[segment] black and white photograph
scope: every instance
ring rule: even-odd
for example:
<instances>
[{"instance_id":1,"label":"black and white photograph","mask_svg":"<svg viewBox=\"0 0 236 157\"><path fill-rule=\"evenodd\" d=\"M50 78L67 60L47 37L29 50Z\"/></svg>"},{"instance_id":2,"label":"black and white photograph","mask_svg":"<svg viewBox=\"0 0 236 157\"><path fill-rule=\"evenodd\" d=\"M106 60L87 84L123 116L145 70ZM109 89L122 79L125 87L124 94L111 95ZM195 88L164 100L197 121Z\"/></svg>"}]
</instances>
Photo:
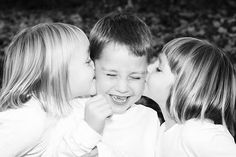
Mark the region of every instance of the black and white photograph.
<instances>
[{"instance_id":1,"label":"black and white photograph","mask_svg":"<svg viewBox=\"0 0 236 157\"><path fill-rule=\"evenodd\" d=\"M0 157L212 157L236 157L236 0L100 0L0 0Z\"/></svg>"}]
</instances>

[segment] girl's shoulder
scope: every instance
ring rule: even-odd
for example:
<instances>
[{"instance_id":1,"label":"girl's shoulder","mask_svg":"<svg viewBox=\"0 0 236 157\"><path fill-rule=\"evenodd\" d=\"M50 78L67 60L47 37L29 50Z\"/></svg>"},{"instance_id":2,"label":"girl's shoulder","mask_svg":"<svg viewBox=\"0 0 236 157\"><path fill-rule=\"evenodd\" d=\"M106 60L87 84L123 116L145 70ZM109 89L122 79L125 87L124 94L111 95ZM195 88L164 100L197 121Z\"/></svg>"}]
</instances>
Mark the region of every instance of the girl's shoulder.
<instances>
[{"instance_id":1,"label":"girl's shoulder","mask_svg":"<svg viewBox=\"0 0 236 157\"><path fill-rule=\"evenodd\" d=\"M205 120L193 119L189 119L191 120L187 120L184 124L179 124L183 132L187 135L191 135L192 136L194 134L200 136L206 136L206 138L208 138L212 136L219 135L226 135L226 136L230 135L230 134L226 127L220 124L214 124L214 122L210 120Z\"/></svg>"},{"instance_id":2,"label":"girl's shoulder","mask_svg":"<svg viewBox=\"0 0 236 157\"><path fill-rule=\"evenodd\" d=\"M1 133L4 132L10 135L10 133L14 133L18 134L22 133L22 135L28 136L35 135L43 133L44 130L49 122L49 117L46 112L42 109L40 102L36 99L32 98L21 107L16 109L9 109L0 113L0 127Z\"/></svg>"},{"instance_id":3,"label":"girl's shoulder","mask_svg":"<svg viewBox=\"0 0 236 157\"><path fill-rule=\"evenodd\" d=\"M20 107L16 109L9 109L5 111L1 112L0 113L0 120L3 121L7 122L7 121L11 122L16 121L21 122L19 121L26 122L35 121L37 122L43 120L45 117L46 119L46 113L42 108L40 103L37 99L32 97L29 101L25 103Z\"/></svg>"},{"instance_id":4,"label":"girl's shoulder","mask_svg":"<svg viewBox=\"0 0 236 157\"><path fill-rule=\"evenodd\" d=\"M236 145L235 145L233 137L229 132L225 126L218 124L214 124L212 121L208 120L199 120L194 119L186 121L184 124L180 124L179 130L180 128L181 132L180 130L180 136L183 141L184 144L188 147L196 148L197 149L202 150L202 152L207 151L205 152L210 152L210 150L214 150L216 152L220 151L224 152L226 150L231 151L235 149L234 153L236 153Z\"/></svg>"},{"instance_id":5,"label":"girl's shoulder","mask_svg":"<svg viewBox=\"0 0 236 157\"><path fill-rule=\"evenodd\" d=\"M47 115L41 107L39 101L33 98L26 103L21 107L17 109L9 109L0 113L0 147L3 148L7 145L9 145L9 149L5 150L0 150L6 153L7 150L17 153L22 153L22 151L26 151L30 149L39 142L48 126L47 125L49 122L47 116Z\"/></svg>"},{"instance_id":6,"label":"girl's shoulder","mask_svg":"<svg viewBox=\"0 0 236 157\"><path fill-rule=\"evenodd\" d=\"M180 153L184 157L183 153L187 156L197 156L206 157L210 156L219 157L223 156L234 157L236 156L236 145L232 137L226 128L222 125L217 125L208 120L198 120L194 119L188 120L182 124L176 124L167 130L164 122L161 126L159 137L160 137L160 145L164 145L164 150L168 150L172 149L176 154Z\"/></svg>"}]
</instances>

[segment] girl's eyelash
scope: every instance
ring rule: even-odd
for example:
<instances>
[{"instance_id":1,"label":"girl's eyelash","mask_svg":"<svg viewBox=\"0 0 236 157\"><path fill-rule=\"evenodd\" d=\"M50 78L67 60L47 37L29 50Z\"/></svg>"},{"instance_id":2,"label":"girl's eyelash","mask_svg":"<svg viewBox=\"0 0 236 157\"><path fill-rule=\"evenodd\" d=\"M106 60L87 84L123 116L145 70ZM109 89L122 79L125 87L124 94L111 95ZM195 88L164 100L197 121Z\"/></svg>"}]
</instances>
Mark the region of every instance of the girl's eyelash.
<instances>
[{"instance_id":1,"label":"girl's eyelash","mask_svg":"<svg viewBox=\"0 0 236 157\"><path fill-rule=\"evenodd\" d=\"M161 69L157 67L156 70L157 72L161 72L162 70Z\"/></svg>"},{"instance_id":2,"label":"girl's eyelash","mask_svg":"<svg viewBox=\"0 0 236 157\"><path fill-rule=\"evenodd\" d=\"M88 64L92 62L91 61L93 60L89 59L85 62Z\"/></svg>"}]
</instances>

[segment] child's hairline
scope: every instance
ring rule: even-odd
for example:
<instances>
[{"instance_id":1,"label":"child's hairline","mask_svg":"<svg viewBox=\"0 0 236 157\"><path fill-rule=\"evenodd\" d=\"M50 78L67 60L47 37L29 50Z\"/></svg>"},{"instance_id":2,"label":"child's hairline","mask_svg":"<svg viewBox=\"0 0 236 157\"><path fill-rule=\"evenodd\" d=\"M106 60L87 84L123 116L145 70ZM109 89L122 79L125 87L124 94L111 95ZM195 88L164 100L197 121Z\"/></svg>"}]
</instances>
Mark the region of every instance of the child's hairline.
<instances>
[{"instance_id":1,"label":"child's hairline","mask_svg":"<svg viewBox=\"0 0 236 157\"><path fill-rule=\"evenodd\" d=\"M151 48L152 35L150 30L144 21L134 14L127 12L114 12L105 16L98 21L93 27L90 33L90 48L92 49L95 47L101 49L100 51L91 51L92 57L91 58L95 57L95 59L99 58L101 51L101 50L103 50L105 46L111 42L118 44L127 46L130 50L131 54L135 56L139 56L148 55L147 51ZM123 22L124 23L125 21L125 24L120 27L124 29L122 29L115 27L114 24L119 24ZM129 34L135 34L130 36L132 37L127 38L125 37L124 32L127 36L127 32ZM128 30L132 28L135 27L134 31L130 31ZM121 32L124 35L120 35Z\"/></svg>"},{"instance_id":2,"label":"child's hairline","mask_svg":"<svg viewBox=\"0 0 236 157\"><path fill-rule=\"evenodd\" d=\"M100 55L101 55L103 51L108 45L112 45L112 43L115 47L118 46L122 46L123 48L123 46L128 50L129 54L129 55L137 57L147 56L146 57L148 56L147 53L142 53L142 55L137 55L133 49L132 51L132 45L131 45L124 43L123 43L119 41L111 40L103 44L102 51L101 49Z\"/></svg>"}]
</instances>

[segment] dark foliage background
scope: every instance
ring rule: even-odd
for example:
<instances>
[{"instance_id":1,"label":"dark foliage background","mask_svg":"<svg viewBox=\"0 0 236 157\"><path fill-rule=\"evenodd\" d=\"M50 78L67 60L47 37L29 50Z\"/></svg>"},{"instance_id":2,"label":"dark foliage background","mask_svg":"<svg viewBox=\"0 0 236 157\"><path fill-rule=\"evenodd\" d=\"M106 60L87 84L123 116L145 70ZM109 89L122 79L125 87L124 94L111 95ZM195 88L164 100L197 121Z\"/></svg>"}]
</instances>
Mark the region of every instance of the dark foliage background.
<instances>
[{"instance_id":1,"label":"dark foliage background","mask_svg":"<svg viewBox=\"0 0 236 157\"><path fill-rule=\"evenodd\" d=\"M0 61L4 55L4 50L14 35L23 28L34 25L41 22L63 22L73 24L79 26L87 33L99 18L112 11L129 11L135 13L145 21L151 28L154 38L154 46L158 51L164 43L175 37L182 36L193 36L208 40L214 43L224 50L232 54L232 58L236 63L236 1L234 0L182 0L103 0L99 1L93 0L41 0L0 0Z\"/></svg>"},{"instance_id":2,"label":"dark foliage background","mask_svg":"<svg viewBox=\"0 0 236 157\"><path fill-rule=\"evenodd\" d=\"M163 44L175 37L186 36L191 36L206 39L215 44L230 54L236 66L236 0L153 0L81 0L4 0L0 0L0 82L1 84L2 68L4 51L15 34L20 30L28 26L31 26L43 22L63 22L75 25L83 29L88 34L94 23L100 18L113 11L128 11L136 14L150 26L154 39L154 46L157 52L160 50Z\"/></svg>"},{"instance_id":3,"label":"dark foliage background","mask_svg":"<svg viewBox=\"0 0 236 157\"><path fill-rule=\"evenodd\" d=\"M193 36L208 40L214 43L224 50L232 55L232 59L236 62L236 1L234 0L182 0L100 0L102 1L90 0L85 1L83 0L5 0L0 0L0 61L2 64L2 59L4 55L4 51L14 35L20 30L28 26L31 26L41 22L63 22L73 24L79 26L88 34L90 29L97 20L106 14L112 11L127 11L135 13L145 21L151 28L154 38L154 45L157 52L161 48L163 44L175 37L184 36Z\"/></svg>"}]
</instances>

